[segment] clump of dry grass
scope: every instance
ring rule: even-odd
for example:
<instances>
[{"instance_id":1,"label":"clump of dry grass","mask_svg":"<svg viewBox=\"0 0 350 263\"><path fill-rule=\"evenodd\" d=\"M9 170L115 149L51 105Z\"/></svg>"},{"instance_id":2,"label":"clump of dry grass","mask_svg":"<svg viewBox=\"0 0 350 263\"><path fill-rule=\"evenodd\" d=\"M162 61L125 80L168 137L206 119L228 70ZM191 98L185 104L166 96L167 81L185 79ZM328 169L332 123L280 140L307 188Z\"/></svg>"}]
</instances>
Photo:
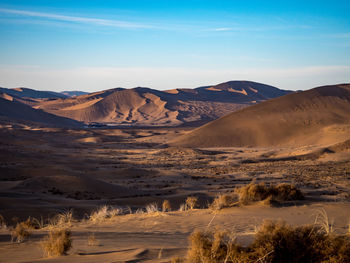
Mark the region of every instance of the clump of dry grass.
<instances>
[{"instance_id":1,"label":"clump of dry grass","mask_svg":"<svg viewBox=\"0 0 350 263\"><path fill-rule=\"evenodd\" d=\"M159 211L157 203L150 203L152 204L148 204L145 208L147 213L154 213Z\"/></svg>"},{"instance_id":2,"label":"clump of dry grass","mask_svg":"<svg viewBox=\"0 0 350 263\"><path fill-rule=\"evenodd\" d=\"M249 185L236 189L235 192L238 196L239 203L243 205L247 205L256 202L261 201L265 201L265 203L273 204L274 203L284 202L285 201L300 200L304 199L302 192L293 185L289 184L283 184L267 186L263 183L255 184L257 183L250 183Z\"/></svg>"},{"instance_id":3,"label":"clump of dry grass","mask_svg":"<svg viewBox=\"0 0 350 263\"><path fill-rule=\"evenodd\" d=\"M22 242L31 235L32 230L35 229L35 226L32 221L31 218L29 218L25 221L17 223L15 228L11 230L11 241L12 243L15 239L18 243Z\"/></svg>"},{"instance_id":4,"label":"clump of dry grass","mask_svg":"<svg viewBox=\"0 0 350 263\"><path fill-rule=\"evenodd\" d=\"M48 257L64 255L67 254L67 253L72 246L71 233L69 230L65 229L60 229L62 230L52 230L48 233L50 234L44 238L40 243L41 246L44 252L44 255Z\"/></svg>"},{"instance_id":5,"label":"clump of dry grass","mask_svg":"<svg viewBox=\"0 0 350 263\"><path fill-rule=\"evenodd\" d=\"M230 207L236 204L237 204L237 197L233 194L221 194L217 196L209 206L210 209L215 210L221 210L219 209Z\"/></svg>"},{"instance_id":6,"label":"clump of dry grass","mask_svg":"<svg viewBox=\"0 0 350 263\"><path fill-rule=\"evenodd\" d=\"M187 206L184 202L183 204L180 204L178 211L182 212L187 210Z\"/></svg>"},{"instance_id":7,"label":"clump of dry grass","mask_svg":"<svg viewBox=\"0 0 350 263\"><path fill-rule=\"evenodd\" d=\"M169 201L168 200L164 200L162 204L162 210L163 212L167 212L171 211L171 206Z\"/></svg>"},{"instance_id":8,"label":"clump of dry grass","mask_svg":"<svg viewBox=\"0 0 350 263\"><path fill-rule=\"evenodd\" d=\"M246 247L242 246L235 242L235 239L230 237L228 232L217 230L213 232L207 231L208 232L194 231L190 237L190 245L185 262L198 263L240 262L245 263L257 262L274 263L291 262L289 263L308 262L321 263L332 262L343 263L350 262L350 237L346 235L327 234L322 227L315 225L310 225L297 227L293 227L283 222L279 222L265 221L259 228L253 243Z\"/></svg>"},{"instance_id":9,"label":"clump of dry grass","mask_svg":"<svg viewBox=\"0 0 350 263\"><path fill-rule=\"evenodd\" d=\"M193 209L197 206L198 202L198 198L193 196L189 196L188 198L187 196L186 203L185 201L187 207L192 210Z\"/></svg>"},{"instance_id":10,"label":"clump of dry grass","mask_svg":"<svg viewBox=\"0 0 350 263\"><path fill-rule=\"evenodd\" d=\"M94 223L101 222L105 220L106 219L111 218L115 216L119 215L123 213L122 209L118 208L115 208L111 206L104 205L91 213L89 217L89 220Z\"/></svg>"},{"instance_id":11,"label":"clump of dry grass","mask_svg":"<svg viewBox=\"0 0 350 263\"><path fill-rule=\"evenodd\" d=\"M74 220L73 214L73 210L69 210L59 213L51 219L49 221L48 227L51 228L64 228L71 227Z\"/></svg>"},{"instance_id":12,"label":"clump of dry grass","mask_svg":"<svg viewBox=\"0 0 350 263\"><path fill-rule=\"evenodd\" d=\"M94 233L91 233L88 237L88 245L91 246L98 246L99 244L99 242L96 238Z\"/></svg>"}]
</instances>

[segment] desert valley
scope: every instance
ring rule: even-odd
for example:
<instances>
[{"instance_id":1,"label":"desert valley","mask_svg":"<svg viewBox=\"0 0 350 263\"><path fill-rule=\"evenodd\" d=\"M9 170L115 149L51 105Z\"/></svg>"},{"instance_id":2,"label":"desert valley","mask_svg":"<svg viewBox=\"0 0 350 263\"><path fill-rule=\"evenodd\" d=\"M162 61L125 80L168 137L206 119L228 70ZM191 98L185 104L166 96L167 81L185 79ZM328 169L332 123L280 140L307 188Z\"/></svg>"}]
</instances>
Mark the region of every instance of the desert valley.
<instances>
[{"instance_id":1,"label":"desert valley","mask_svg":"<svg viewBox=\"0 0 350 263\"><path fill-rule=\"evenodd\" d=\"M248 81L231 81L192 89L155 90L148 88L123 89L119 88L90 93L62 92L47 92L22 88L0 90L0 262L255 262L349 262L350 254L350 84L340 84L313 88L303 91L282 90L269 85ZM294 242L317 243L317 253L301 246L300 250L290 250L290 243ZM50 241L59 240L61 234L66 242L63 250L57 251ZM292 259L285 254L289 251L298 251ZM284 242L274 239L279 235Z\"/></svg>"}]
</instances>

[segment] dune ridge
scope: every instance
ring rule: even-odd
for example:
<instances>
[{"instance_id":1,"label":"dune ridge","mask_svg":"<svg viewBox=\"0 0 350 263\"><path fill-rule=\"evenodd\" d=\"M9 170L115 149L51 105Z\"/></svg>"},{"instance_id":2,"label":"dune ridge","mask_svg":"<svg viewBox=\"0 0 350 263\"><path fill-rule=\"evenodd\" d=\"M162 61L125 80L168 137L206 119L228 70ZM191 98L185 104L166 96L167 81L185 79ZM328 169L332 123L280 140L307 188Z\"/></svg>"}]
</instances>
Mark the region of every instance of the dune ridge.
<instances>
[{"instance_id":1,"label":"dune ridge","mask_svg":"<svg viewBox=\"0 0 350 263\"><path fill-rule=\"evenodd\" d=\"M350 84L339 84L341 85L324 86L301 92L291 94L278 98L272 99L230 114L207 124L173 141L171 145L191 147L211 147L256 146L291 145L297 146L319 144L328 145L347 140L350 136Z\"/></svg>"},{"instance_id":2,"label":"dune ridge","mask_svg":"<svg viewBox=\"0 0 350 263\"><path fill-rule=\"evenodd\" d=\"M290 93L290 91L284 91L268 85L247 81L232 81L213 86L200 87L195 89L179 89L162 91L140 87L132 89L117 88L64 99L46 100L37 101L31 104L32 106L43 110L49 113L87 123L95 122L140 125L177 125L195 122L203 123L213 120L238 109L272 98L284 95Z\"/></svg>"}]
</instances>

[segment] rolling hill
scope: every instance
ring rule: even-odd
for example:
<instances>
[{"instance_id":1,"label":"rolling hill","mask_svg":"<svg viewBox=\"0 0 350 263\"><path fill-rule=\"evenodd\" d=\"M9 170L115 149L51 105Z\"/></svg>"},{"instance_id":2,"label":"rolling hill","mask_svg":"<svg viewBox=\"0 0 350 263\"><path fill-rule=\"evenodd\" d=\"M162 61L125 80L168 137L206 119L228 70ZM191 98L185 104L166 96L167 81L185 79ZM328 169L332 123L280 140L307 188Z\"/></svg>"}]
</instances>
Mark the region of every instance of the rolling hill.
<instances>
[{"instance_id":1,"label":"rolling hill","mask_svg":"<svg viewBox=\"0 0 350 263\"><path fill-rule=\"evenodd\" d=\"M77 121L70 119L58 116L39 110L33 108L29 106L18 101L11 96L2 94L0 97L0 116L7 119L12 120L20 121L41 123L46 125L64 127L79 127L83 125L83 124Z\"/></svg>"},{"instance_id":2,"label":"rolling hill","mask_svg":"<svg viewBox=\"0 0 350 263\"><path fill-rule=\"evenodd\" d=\"M147 88L139 88L129 89L117 88L64 99L46 100L40 100L28 103L35 108L60 116L87 123L95 122L131 125L176 125L192 123L205 123L237 110L260 102L268 99L278 97L290 93L290 91L281 90L271 86L254 82L246 81L232 81L213 86L200 87L195 89L178 89L161 91Z\"/></svg>"},{"instance_id":3,"label":"rolling hill","mask_svg":"<svg viewBox=\"0 0 350 263\"><path fill-rule=\"evenodd\" d=\"M0 93L1 93L20 98L24 98L41 99L51 99L62 98L66 98L68 97L64 94L59 93L50 91L40 91L32 89L26 88L16 88L12 89L4 88L0 88Z\"/></svg>"},{"instance_id":4,"label":"rolling hill","mask_svg":"<svg viewBox=\"0 0 350 263\"><path fill-rule=\"evenodd\" d=\"M191 147L224 147L249 146L300 145L322 144L325 145L344 141L350 138L350 84L339 84L341 85L325 86L291 94L278 98L272 99L243 109L232 113L209 123L177 139L171 143L173 145Z\"/></svg>"}]
</instances>

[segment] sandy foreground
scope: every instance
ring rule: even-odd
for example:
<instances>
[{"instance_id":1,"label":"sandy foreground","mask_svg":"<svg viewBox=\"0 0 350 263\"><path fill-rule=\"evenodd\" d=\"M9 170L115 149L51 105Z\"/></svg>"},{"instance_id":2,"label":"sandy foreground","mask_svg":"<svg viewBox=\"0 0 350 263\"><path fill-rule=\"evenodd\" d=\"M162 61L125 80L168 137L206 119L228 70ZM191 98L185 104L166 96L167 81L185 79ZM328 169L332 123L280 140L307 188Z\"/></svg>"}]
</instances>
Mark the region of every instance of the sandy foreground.
<instances>
[{"instance_id":1,"label":"sandy foreground","mask_svg":"<svg viewBox=\"0 0 350 263\"><path fill-rule=\"evenodd\" d=\"M264 219L277 220L284 220L291 224L296 225L313 224L317 214L324 209L327 213L336 233L347 233L350 214L350 203L338 202L336 203L316 203L305 205L275 208L259 205L224 209L219 212L214 212L208 209L197 209L192 211L143 214L122 215L97 223L86 222L80 223L73 223L72 228L73 247L68 255L54 258L43 258L43 253L39 245L40 240L47 231L41 230L35 230L29 240L20 244L9 242L10 237L7 231L1 230L0 235L1 244L0 251L1 262L169 262L173 256L185 256L188 240L188 236L195 229L214 229L218 228L231 230L242 244L246 244L252 239L257 228ZM93 232L97 243L89 246L88 238Z\"/></svg>"},{"instance_id":2,"label":"sandy foreground","mask_svg":"<svg viewBox=\"0 0 350 263\"><path fill-rule=\"evenodd\" d=\"M192 128L118 129L60 129L2 122L0 132L0 213L10 225L19 220L24 220L30 216L37 218L49 218L62 211L73 210L75 219L70 227L72 232L73 246L66 256L45 259L39 241L48 233L48 229L33 230L32 235L22 243L11 243L10 230L2 228L0 232L0 262L169 262L173 256L185 256L188 244L188 237L194 229L216 229L217 227L231 231L242 244L249 244L262 221L266 219L277 220L282 219L294 225L313 224L318 213L325 211L336 233L348 232L350 216L350 153L348 149L337 152L318 152L328 145L312 145L295 148L276 147L254 148L224 148L194 149L175 147L167 147L166 143L179 135L188 133ZM274 184L283 182L295 184L306 196L305 200L286 204L276 207L259 204L213 211L206 208L216 195L230 192L253 181ZM119 215L97 223L87 221L88 215L102 205L130 208L133 214ZM134 214L137 209L144 209L147 204L157 203L160 208L163 200L169 200L174 211ZM198 208L190 211L177 211L186 198L193 195L199 198ZM94 233L96 244L88 244L88 237Z\"/></svg>"}]
</instances>

